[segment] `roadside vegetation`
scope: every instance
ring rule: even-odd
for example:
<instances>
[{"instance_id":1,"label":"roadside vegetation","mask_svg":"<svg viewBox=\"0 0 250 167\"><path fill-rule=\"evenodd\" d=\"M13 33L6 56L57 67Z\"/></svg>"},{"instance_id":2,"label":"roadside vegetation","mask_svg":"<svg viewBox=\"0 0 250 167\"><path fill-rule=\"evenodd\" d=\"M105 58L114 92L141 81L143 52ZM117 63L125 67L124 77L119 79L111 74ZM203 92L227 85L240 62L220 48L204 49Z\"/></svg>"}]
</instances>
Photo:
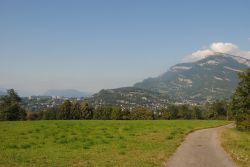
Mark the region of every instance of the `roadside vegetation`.
<instances>
[{"instance_id":1,"label":"roadside vegetation","mask_svg":"<svg viewBox=\"0 0 250 167\"><path fill-rule=\"evenodd\" d=\"M250 133L246 131L241 131L234 129L224 129L221 134L221 137L222 145L225 149L231 156L236 162L239 166L245 167L249 167L250 165Z\"/></svg>"},{"instance_id":2,"label":"roadside vegetation","mask_svg":"<svg viewBox=\"0 0 250 167\"><path fill-rule=\"evenodd\" d=\"M239 74L240 80L239 84L235 92L232 97L232 99L230 105L231 110L236 121L236 128L238 129L226 129L222 131L221 135L222 145L224 148L240 166L245 167L249 167L250 165L250 69L246 70L246 71Z\"/></svg>"},{"instance_id":3,"label":"roadside vegetation","mask_svg":"<svg viewBox=\"0 0 250 167\"><path fill-rule=\"evenodd\" d=\"M241 130L245 130L250 131L250 68L245 71L239 74L240 81L238 87L237 87L235 92L232 97L231 104L230 102L231 108L231 110L235 118L237 128Z\"/></svg>"},{"instance_id":4,"label":"roadside vegetation","mask_svg":"<svg viewBox=\"0 0 250 167\"><path fill-rule=\"evenodd\" d=\"M0 166L86 166L118 166L162 166L183 140L187 133L197 129L217 126L227 124L229 121L203 120L168 120L170 121L158 120L153 121L151 120L136 121L130 120L117 121L111 120L107 121L103 120L87 120L83 121L71 120L63 121L58 120L56 121L14 121L16 122L4 121L0 122L0 153Z\"/></svg>"}]
</instances>

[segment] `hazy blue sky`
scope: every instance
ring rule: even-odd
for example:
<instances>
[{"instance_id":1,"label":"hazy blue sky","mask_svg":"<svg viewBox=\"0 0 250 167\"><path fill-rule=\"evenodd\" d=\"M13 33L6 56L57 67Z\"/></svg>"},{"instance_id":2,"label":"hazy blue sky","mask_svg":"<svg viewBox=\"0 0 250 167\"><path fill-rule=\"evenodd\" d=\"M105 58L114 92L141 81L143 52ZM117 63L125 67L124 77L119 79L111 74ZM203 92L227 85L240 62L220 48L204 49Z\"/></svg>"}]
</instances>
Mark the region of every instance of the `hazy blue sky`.
<instances>
[{"instance_id":1,"label":"hazy blue sky","mask_svg":"<svg viewBox=\"0 0 250 167\"><path fill-rule=\"evenodd\" d=\"M58 89L71 88L94 92L104 88L114 88L124 86L129 86L148 77L156 76L166 71L170 66L182 61L186 56L215 42L229 42L238 46L243 50L250 50L250 0L244 0L171 0L153 0L149 1L143 0L98 0L70 0L66 1L60 0L42 0L38 1L30 0L0 0L0 88L14 88L20 90L28 90L34 93L40 93L47 89Z\"/></svg>"}]
</instances>

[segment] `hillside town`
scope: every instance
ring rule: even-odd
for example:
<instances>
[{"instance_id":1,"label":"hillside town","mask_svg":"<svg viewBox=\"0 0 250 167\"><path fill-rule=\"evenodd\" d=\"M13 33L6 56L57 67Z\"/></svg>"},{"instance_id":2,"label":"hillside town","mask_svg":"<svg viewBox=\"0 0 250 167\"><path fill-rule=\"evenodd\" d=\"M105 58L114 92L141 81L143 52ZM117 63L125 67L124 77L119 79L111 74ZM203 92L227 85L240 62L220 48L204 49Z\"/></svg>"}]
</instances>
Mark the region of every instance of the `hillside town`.
<instances>
[{"instance_id":1,"label":"hillside town","mask_svg":"<svg viewBox=\"0 0 250 167\"><path fill-rule=\"evenodd\" d=\"M31 96L27 97L23 97L22 100L22 106L28 111L33 112L37 112L46 110L46 109L55 107L61 105L65 100L76 101L84 100L84 98L76 97L72 97L54 96Z\"/></svg>"}]
</instances>

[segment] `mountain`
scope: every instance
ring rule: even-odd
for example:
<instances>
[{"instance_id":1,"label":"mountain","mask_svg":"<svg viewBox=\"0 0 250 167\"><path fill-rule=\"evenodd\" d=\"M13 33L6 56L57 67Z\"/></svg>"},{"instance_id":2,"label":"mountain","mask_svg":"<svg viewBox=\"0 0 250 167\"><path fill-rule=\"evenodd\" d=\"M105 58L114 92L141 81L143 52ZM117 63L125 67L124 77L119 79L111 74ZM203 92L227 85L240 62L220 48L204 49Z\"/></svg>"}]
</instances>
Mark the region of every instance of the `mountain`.
<instances>
[{"instance_id":1,"label":"mountain","mask_svg":"<svg viewBox=\"0 0 250 167\"><path fill-rule=\"evenodd\" d=\"M86 92L82 92L74 89L51 89L44 93L45 96L56 96L71 97L84 97L91 96L91 93Z\"/></svg>"},{"instance_id":2,"label":"mountain","mask_svg":"<svg viewBox=\"0 0 250 167\"><path fill-rule=\"evenodd\" d=\"M94 96L88 100L94 105L117 105L125 107L131 107L142 106L154 108L160 108L170 102L191 103L202 103L230 97L234 91L239 81L238 77L238 73L250 67L250 60L237 56L221 53L215 53L215 54L198 61L194 62L182 63L172 66L168 71L157 77L145 79L144 81L137 83L132 87L127 87L115 89L103 90L98 93L93 95Z\"/></svg>"},{"instance_id":3,"label":"mountain","mask_svg":"<svg viewBox=\"0 0 250 167\"><path fill-rule=\"evenodd\" d=\"M250 60L236 56L220 53L216 53L201 60L195 62L183 63L172 66L168 71L161 75L155 78L148 78L141 82L134 85L134 87L148 90L162 94L166 94L175 101L184 102L201 102L225 98L229 98L239 82L238 77L238 73L250 67Z\"/></svg>"},{"instance_id":4,"label":"mountain","mask_svg":"<svg viewBox=\"0 0 250 167\"><path fill-rule=\"evenodd\" d=\"M160 108L164 106L168 103L168 97L157 92L155 92L148 90L143 89L134 87L124 87L122 88L114 89L102 90L98 93L93 95L93 97L89 99L89 101L92 105L96 106L101 105L115 105L124 107L128 108L141 106L153 108Z\"/></svg>"}]
</instances>

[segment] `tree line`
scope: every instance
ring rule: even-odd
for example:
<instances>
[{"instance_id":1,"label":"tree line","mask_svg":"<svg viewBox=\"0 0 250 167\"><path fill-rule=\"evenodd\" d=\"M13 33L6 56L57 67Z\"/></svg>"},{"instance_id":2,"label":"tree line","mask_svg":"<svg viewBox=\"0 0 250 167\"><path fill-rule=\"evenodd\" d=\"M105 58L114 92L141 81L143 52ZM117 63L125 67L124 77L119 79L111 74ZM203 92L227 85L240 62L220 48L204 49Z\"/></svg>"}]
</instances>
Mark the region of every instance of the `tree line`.
<instances>
[{"instance_id":1,"label":"tree line","mask_svg":"<svg viewBox=\"0 0 250 167\"><path fill-rule=\"evenodd\" d=\"M182 119L227 119L229 113L226 101L217 101L211 105L207 104L203 106L179 105L169 105L168 107L153 111L148 108L140 107L135 108L131 109L122 109L121 107L113 106L99 106L95 108L91 106L85 101L73 101L65 100L64 103L56 107L50 108L44 111L36 112L27 112L21 107L19 103L21 98L16 94L14 90L8 90L9 94L3 98L6 99L17 99L12 101L14 106L16 106L16 110L10 105L4 102L4 106L7 108L1 112L1 120L60 120L88 120L92 119L97 120L158 120L163 119L167 120Z\"/></svg>"},{"instance_id":2,"label":"tree line","mask_svg":"<svg viewBox=\"0 0 250 167\"><path fill-rule=\"evenodd\" d=\"M245 129L250 130L250 68L239 74L240 81L232 97L229 101L217 101L212 104L205 104L201 106L181 105L170 105L166 108L163 108L159 110L153 111L147 108L139 107L131 109L125 109L115 106L99 106L94 108L84 101L71 101L67 100L60 106L48 109L46 111L34 112L27 112L20 106L21 99L13 89L7 90L7 95L0 98L0 120L39 120L43 119L48 120L87 120L91 119L100 120L150 120L165 119L165 120L178 119L236 119L236 124L238 129Z\"/></svg>"}]
</instances>

